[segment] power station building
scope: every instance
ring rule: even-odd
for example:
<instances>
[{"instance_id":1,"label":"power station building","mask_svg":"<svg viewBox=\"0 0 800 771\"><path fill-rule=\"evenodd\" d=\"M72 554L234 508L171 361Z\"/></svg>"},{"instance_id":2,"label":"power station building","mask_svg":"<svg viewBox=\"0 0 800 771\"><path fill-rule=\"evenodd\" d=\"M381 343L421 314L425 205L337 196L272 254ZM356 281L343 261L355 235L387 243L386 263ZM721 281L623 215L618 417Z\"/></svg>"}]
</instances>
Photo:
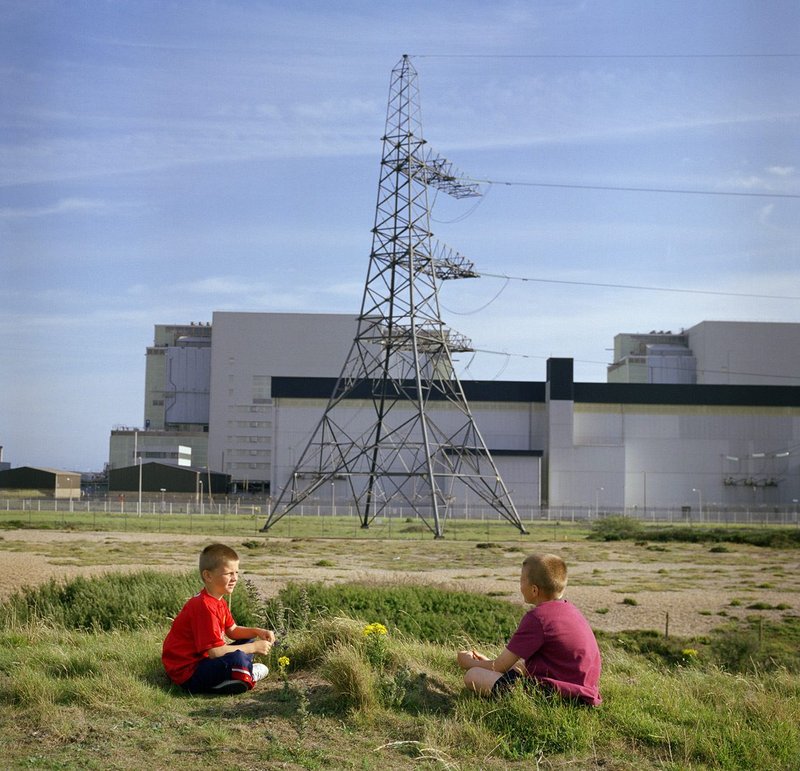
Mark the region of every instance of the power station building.
<instances>
[{"instance_id":1,"label":"power station building","mask_svg":"<svg viewBox=\"0 0 800 771\"><path fill-rule=\"evenodd\" d=\"M800 497L800 324L704 322L686 331L618 335L607 383L574 383L571 358L550 358L545 382L462 381L470 410L520 513L546 506L641 512L670 507L792 507ZM291 479L295 464L324 410L356 331L356 317L339 314L214 313L212 324L157 326L153 346L147 350L144 428L117 428L111 433L109 468L131 466L137 459L178 465L189 449L192 467L229 475L235 489L277 494ZM370 418L371 401L353 397L341 405L354 435ZM345 485L334 479L319 502L346 505ZM438 421L446 425L450 404L432 403ZM476 501L453 501L467 511Z\"/></svg>"}]
</instances>

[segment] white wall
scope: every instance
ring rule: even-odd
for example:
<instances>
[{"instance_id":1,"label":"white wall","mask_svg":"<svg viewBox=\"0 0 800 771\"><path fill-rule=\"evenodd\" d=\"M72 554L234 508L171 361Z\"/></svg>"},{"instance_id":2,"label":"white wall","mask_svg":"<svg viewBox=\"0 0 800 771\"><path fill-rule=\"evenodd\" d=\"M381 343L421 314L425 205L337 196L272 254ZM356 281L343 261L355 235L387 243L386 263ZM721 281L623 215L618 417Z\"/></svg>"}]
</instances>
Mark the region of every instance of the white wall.
<instances>
[{"instance_id":1,"label":"white wall","mask_svg":"<svg viewBox=\"0 0 800 771\"><path fill-rule=\"evenodd\" d=\"M689 344L697 360L697 383L706 384L800 385L800 325L788 323L761 323L705 321L687 330Z\"/></svg>"},{"instance_id":2,"label":"white wall","mask_svg":"<svg viewBox=\"0 0 800 771\"><path fill-rule=\"evenodd\" d=\"M597 488L604 487L599 497L617 508L682 506L717 505L787 504L800 495L800 408L773 407L579 404L575 406L575 446L555 453L551 446L551 505L582 505L594 507ZM775 486L763 484L770 478L778 481ZM725 479L736 479L738 484L725 484ZM561 411L570 402L557 403ZM743 484L748 479L756 481L754 485Z\"/></svg>"},{"instance_id":3,"label":"white wall","mask_svg":"<svg viewBox=\"0 0 800 771\"><path fill-rule=\"evenodd\" d=\"M212 326L213 330L211 363L211 398L209 414L209 461L213 470L232 474L232 478L253 481L269 481L272 464L272 415L270 380L276 376L338 377L356 333L356 320L354 316L339 314L299 314L214 312Z\"/></svg>"},{"instance_id":4,"label":"white wall","mask_svg":"<svg viewBox=\"0 0 800 771\"><path fill-rule=\"evenodd\" d=\"M327 405L327 400L281 398L274 401L274 443L272 461L273 496L278 497L283 489L291 480L291 475ZM513 403L472 402L470 406L475 422L489 449L523 450L540 449L541 445L531 447L531 412L541 413L541 405ZM539 506L540 484L539 458L532 456L505 456L497 454L493 459L516 507ZM374 407L372 401L348 400L337 405L335 416L338 425L344 428L350 436L357 436L375 422ZM453 431L464 422L464 414L448 403L435 403L429 410L429 418L444 432ZM454 488L457 506L477 506L479 501L476 495ZM398 421L411 413L410 407L394 407L393 420ZM336 483L335 498L343 503L348 494L344 483ZM331 497L331 491L327 488L318 492L318 502L327 504Z\"/></svg>"}]
</instances>

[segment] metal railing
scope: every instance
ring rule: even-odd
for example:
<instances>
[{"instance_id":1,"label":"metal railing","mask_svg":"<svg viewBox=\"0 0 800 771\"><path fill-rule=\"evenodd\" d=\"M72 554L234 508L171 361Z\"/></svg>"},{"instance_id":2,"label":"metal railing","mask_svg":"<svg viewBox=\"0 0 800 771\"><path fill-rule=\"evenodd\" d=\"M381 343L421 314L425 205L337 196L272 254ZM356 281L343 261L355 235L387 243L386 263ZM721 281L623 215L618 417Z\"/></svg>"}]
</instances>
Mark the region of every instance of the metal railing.
<instances>
[{"instance_id":1,"label":"metal railing","mask_svg":"<svg viewBox=\"0 0 800 771\"><path fill-rule=\"evenodd\" d=\"M709 504L701 509L683 505L659 507L617 509L612 507L572 506L517 506L522 522L562 522L589 523L601 518L624 515L646 523L663 524L752 525L800 526L797 503L788 505L732 506ZM47 512L136 516L205 515L270 516L273 499L263 497L168 500L153 499L133 500L115 497L88 499L0 498L0 512ZM296 507L293 514L301 517L358 516L355 507L345 501L335 503L311 500ZM446 511L446 519L470 521L497 521L503 518L490 506L467 504L451 504ZM387 507L380 515L384 518L407 518L416 516L412 507Z\"/></svg>"}]
</instances>

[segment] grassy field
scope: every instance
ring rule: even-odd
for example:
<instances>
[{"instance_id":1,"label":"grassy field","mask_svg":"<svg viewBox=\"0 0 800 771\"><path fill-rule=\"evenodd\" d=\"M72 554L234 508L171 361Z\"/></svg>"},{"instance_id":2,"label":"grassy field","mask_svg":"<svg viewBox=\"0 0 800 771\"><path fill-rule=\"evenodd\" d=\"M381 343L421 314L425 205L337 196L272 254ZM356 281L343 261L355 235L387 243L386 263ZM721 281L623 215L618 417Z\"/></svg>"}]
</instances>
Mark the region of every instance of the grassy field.
<instances>
[{"instance_id":1,"label":"grassy field","mask_svg":"<svg viewBox=\"0 0 800 771\"><path fill-rule=\"evenodd\" d=\"M265 524L266 514L260 511L235 513L175 514L146 512L139 516L129 512L78 511L20 510L0 510L0 528L49 528L74 530L155 533L205 534L211 536L262 536L261 527ZM310 514L305 516L291 515L278 520L269 530L269 537L282 538L303 537L344 538L355 540L379 540L383 539L414 540L433 538L433 533L421 520L402 517L378 517L366 528L362 528L359 519L354 516L328 516ZM521 534L515 526L496 516L492 519L450 520L443 524L445 538L455 540L532 539ZM587 524L562 523L536 519L523 523L536 541L546 532L549 536L566 528L585 535L590 531Z\"/></svg>"},{"instance_id":2,"label":"grassy field","mask_svg":"<svg viewBox=\"0 0 800 771\"><path fill-rule=\"evenodd\" d=\"M347 536L348 523L325 540L313 538L315 522L291 522L295 536L284 540L256 538L245 522L233 542L251 564L281 551L300 555L299 565L362 565L360 581L290 581L279 595L265 601L250 584L240 584L231 601L239 623L267 624L278 632L280 643L268 659L272 675L249 694L235 697L189 697L168 683L159 663L160 645L171 617L197 586L196 575L182 566L171 572L142 570L49 582L13 593L0 607L0 749L4 769L202 768L220 766L242 769L502 769L509 768L650 769L797 769L800 750L800 618L790 606L765 622L759 614L759 590L794 581L770 555L786 554L761 545L758 552L730 546L737 538L763 538L760 531L705 532L711 547L671 541L667 556L689 584L728 561L744 613L735 625L722 616L714 633L670 638L650 629L598 634L604 658L603 706L592 710L517 692L489 702L464 691L454 657L456 648L474 644L490 654L499 651L522 611L504 598L402 582L369 582L370 565L388 565L397 571L429 570L442 563L473 574L553 539L578 562L591 563L623 537L631 562L665 557L656 538L646 543L622 521L591 529L540 524L530 536L517 538L508 524L486 531L486 523L465 523L458 536L423 547L419 531L393 533L393 540ZM51 560L90 565L111 555L118 565L190 564L196 546L122 542L110 534L102 551L87 521L85 540L45 545ZM635 603L647 587L627 583L619 604ZM588 568L580 581L604 583L612 578ZM197 533L196 522L172 522L180 533ZM388 635L364 634L366 625L384 624ZM27 548L24 543L4 539L0 544L8 551ZM4 527L20 525L10 512Z\"/></svg>"}]
</instances>

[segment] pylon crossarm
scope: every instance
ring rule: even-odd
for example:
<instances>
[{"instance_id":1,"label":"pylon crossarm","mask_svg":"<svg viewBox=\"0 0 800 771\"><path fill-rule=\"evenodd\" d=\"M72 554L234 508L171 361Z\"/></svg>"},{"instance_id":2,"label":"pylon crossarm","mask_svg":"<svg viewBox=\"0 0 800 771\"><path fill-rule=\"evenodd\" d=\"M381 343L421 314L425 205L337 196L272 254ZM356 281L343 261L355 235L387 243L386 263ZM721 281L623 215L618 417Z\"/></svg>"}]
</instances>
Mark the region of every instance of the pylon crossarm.
<instances>
[{"instance_id":1,"label":"pylon crossarm","mask_svg":"<svg viewBox=\"0 0 800 771\"><path fill-rule=\"evenodd\" d=\"M450 247L442 243L437 241L435 245L431 256L436 270L436 277L440 280L445 280L463 278L471 278L478 277L478 273L474 269L474 263Z\"/></svg>"},{"instance_id":2,"label":"pylon crossarm","mask_svg":"<svg viewBox=\"0 0 800 771\"><path fill-rule=\"evenodd\" d=\"M454 171L453 164L429 149L425 155L420 158L415 152L408 158L406 167L401 170L407 170L409 176L422 183L433 187L455 198L478 197L482 195L479 184L474 182L468 182L459 174ZM416 146L422 146L418 142Z\"/></svg>"}]
</instances>

